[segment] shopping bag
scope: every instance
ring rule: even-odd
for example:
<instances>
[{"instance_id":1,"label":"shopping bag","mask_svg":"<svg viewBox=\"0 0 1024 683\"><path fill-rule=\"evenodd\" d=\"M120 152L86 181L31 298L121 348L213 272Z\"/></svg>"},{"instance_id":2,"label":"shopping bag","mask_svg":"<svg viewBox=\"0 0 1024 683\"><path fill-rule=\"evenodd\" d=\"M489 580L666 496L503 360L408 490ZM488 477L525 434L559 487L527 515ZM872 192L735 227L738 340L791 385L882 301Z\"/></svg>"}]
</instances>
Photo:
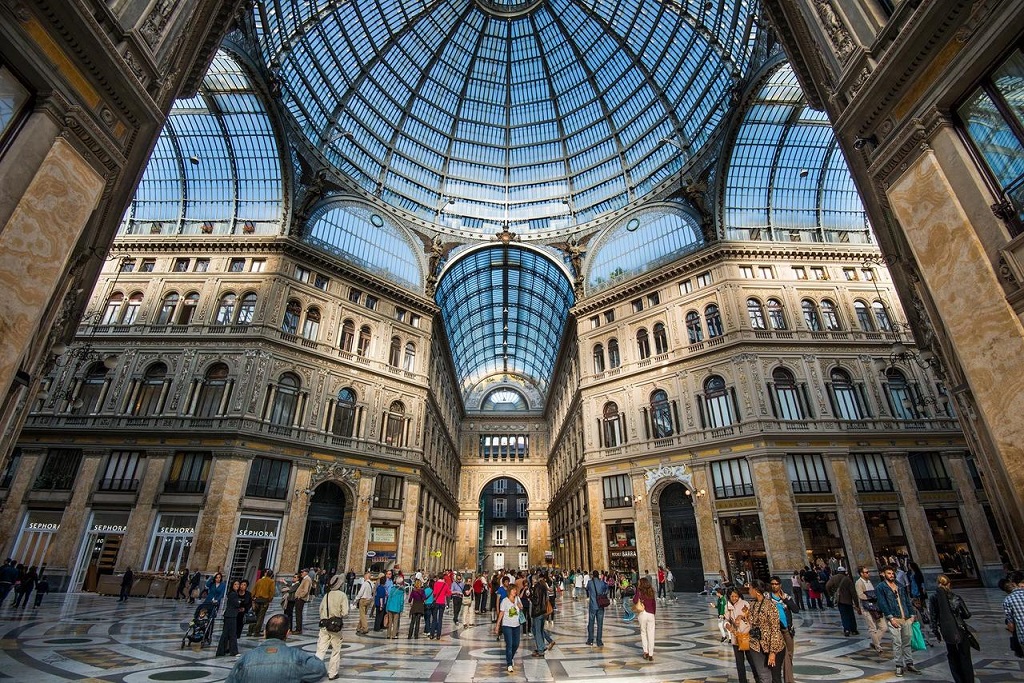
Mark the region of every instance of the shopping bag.
<instances>
[{"instance_id":1,"label":"shopping bag","mask_svg":"<svg viewBox=\"0 0 1024 683\"><path fill-rule=\"evenodd\" d=\"M923 633L920 622L915 620L912 624L911 646L912 650L918 651L925 650L927 646Z\"/></svg>"}]
</instances>

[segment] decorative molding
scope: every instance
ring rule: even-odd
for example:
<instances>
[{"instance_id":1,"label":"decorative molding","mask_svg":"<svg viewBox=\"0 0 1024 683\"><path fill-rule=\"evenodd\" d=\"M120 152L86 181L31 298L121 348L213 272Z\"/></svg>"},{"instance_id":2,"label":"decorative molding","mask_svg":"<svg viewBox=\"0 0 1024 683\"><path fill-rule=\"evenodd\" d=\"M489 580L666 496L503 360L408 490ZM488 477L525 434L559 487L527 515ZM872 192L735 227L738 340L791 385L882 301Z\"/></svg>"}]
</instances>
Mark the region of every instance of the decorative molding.
<instances>
[{"instance_id":1,"label":"decorative molding","mask_svg":"<svg viewBox=\"0 0 1024 683\"><path fill-rule=\"evenodd\" d=\"M645 487L648 495L654 487L663 480L670 479L681 482L690 490L695 489L692 482L693 472L684 464L669 466L664 464L656 469L645 469Z\"/></svg>"},{"instance_id":2,"label":"decorative molding","mask_svg":"<svg viewBox=\"0 0 1024 683\"><path fill-rule=\"evenodd\" d=\"M309 489L314 489L321 483L328 480L345 482L350 485L358 491L359 480L363 477L360 470L354 467L343 466L339 463L335 462L328 464L321 462L317 462L311 473L309 485Z\"/></svg>"},{"instance_id":3,"label":"decorative molding","mask_svg":"<svg viewBox=\"0 0 1024 683\"><path fill-rule=\"evenodd\" d=\"M839 16L831 0L814 0L814 6L818 17L831 43L840 62L845 62L853 52L854 44L852 37Z\"/></svg>"}]
</instances>

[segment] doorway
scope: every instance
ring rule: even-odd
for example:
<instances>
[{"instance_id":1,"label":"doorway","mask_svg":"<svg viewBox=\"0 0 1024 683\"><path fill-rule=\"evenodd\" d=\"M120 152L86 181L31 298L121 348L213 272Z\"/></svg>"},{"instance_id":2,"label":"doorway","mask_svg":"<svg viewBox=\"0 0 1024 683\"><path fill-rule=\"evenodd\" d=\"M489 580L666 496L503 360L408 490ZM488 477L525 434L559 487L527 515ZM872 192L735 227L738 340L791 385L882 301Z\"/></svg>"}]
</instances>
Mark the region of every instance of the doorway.
<instances>
[{"instance_id":1,"label":"doorway","mask_svg":"<svg viewBox=\"0 0 1024 683\"><path fill-rule=\"evenodd\" d=\"M659 504L666 566L673 572L675 591L699 592L704 588L704 570L692 497L687 495L685 486L680 483L672 483L663 490L659 498Z\"/></svg>"},{"instance_id":2,"label":"doorway","mask_svg":"<svg viewBox=\"0 0 1024 683\"><path fill-rule=\"evenodd\" d=\"M345 496L341 487L332 482L324 482L318 486L311 497L300 558L299 568L307 568L313 566L328 569L341 566L339 563L345 506Z\"/></svg>"}]
</instances>

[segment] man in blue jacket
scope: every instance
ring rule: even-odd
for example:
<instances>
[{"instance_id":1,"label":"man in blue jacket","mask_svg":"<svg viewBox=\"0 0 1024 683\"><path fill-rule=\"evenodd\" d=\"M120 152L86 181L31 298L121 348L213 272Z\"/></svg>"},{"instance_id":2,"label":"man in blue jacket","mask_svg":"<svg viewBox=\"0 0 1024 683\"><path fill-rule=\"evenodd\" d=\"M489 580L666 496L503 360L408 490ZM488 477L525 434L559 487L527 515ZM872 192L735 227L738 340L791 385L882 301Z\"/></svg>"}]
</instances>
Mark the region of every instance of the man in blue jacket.
<instances>
[{"instance_id":1,"label":"man in blue jacket","mask_svg":"<svg viewBox=\"0 0 1024 683\"><path fill-rule=\"evenodd\" d=\"M603 648L603 620L606 607L598 603L598 598L603 597L608 601L608 587L604 578L598 571L594 570L591 575L591 579L587 584L586 591L588 598L588 634L587 645L595 645ZM595 621L596 623L596 642L595 639Z\"/></svg>"},{"instance_id":2,"label":"man in blue jacket","mask_svg":"<svg viewBox=\"0 0 1024 683\"><path fill-rule=\"evenodd\" d=\"M885 568L882 573L883 579L876 587L876 598L878 607L886 620L893 644L893 658L896 676L904 676L904 670L919 674L924 673L913 664L911 642L912 628L915 617L907 587L896 582L896 568L891 565Z\"/></svg>"},{"instance_id":3,"label":"man in blue jacket","mask_svg":"<svg viewBox=\"0 0 1024 683\"><path fill-rule=\"evenodd\" d=\"M289 632L287 616L279 614L273 616L268 620L265 628L266 638L259 646L247 652L238 660L228 676L225 683L314 683L327 676L327 670L323 661L314 654L297 648L292 648L284 643Z\"/></svg>"}]
</instances>

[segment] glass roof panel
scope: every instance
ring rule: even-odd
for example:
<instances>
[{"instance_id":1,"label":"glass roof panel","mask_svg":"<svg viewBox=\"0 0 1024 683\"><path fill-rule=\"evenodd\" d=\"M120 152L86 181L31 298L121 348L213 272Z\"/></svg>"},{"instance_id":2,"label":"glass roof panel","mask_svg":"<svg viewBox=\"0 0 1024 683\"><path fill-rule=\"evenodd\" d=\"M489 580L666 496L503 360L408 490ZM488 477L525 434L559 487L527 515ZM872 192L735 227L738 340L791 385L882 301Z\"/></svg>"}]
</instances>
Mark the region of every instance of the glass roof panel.
<instances>
[{"instance_id":1,"label":"glass roof panel","mask_svg":"<svg viewBox=\"0 0 1024 683\"><path fill-rule=\"evenodd\" d=\"M452 350L452 358L464 397L492 375L506 375L543 394L547 392L570 308L574 302L572 286L566 270L560 265L535 250L514 245L485 247L462 254L447 265L439 280L436 297Z\"/></svg>"},{"instance_id":2,"label":"glass roof panel","mask_svg":"<svg viewBox=\"0 0 1024 683\"><path fill-rule=\"evenodd\" d=\"M233 57L222 51L216 55L197 94L177 101L171 111L121 226L122 233L169 234L194 233L231 234L280 234L283 221L283 194L281 156L267 111L252 87L248 77Z\"/></svg>"},{"instance_id":3,"label":"glass roof panel","mask_svg":"<svg viewBox=\"0 0 1024 683\"><path fill-rule=\"evenodd\" d=\"M609 229L596 244L590 257L587 278L588 292L595 292L664 264L702 246L704 242L700 229L693 217L680 210L662 206L639 214Z\"/></svg>"},{"instance_id":4,"label":"glass roof panel","mask_svg":"<svg viewBox=\"0 0 1024 683\"><path fill-rule=\"evenodd\" d=\"M844 239L843 233L860 232L867 239L869 228L867 217L846 163L826 116L809 108L790 65L784 64L772 73L748 107L733 146L726 179L724 210L726 233L733 238L748 239L765 229L776 229L777 240L788 230L812 230L823 240Z\"/></svg>"},{"instance_id":5,"label":"glass roof panel","mask_svg":"<svg viewBox=\"0 0 1024 683\"><path fill-rule=\"evenodd\" d=\"M343 260L386 279L421 291L423 287L422 267L415 244L408 234L381 215L363 206L330 204L315 211L311 215L303 241L329 252Z\"/></svg>"},{"instance_id":6,"label":"glass roof panel","mask_svg":"<svg viewBox=\"0 0 1024 683\"><path fill-rule=\"evenodd\" d=\"M574 225L623 206L646 193L681 166L680 147L664 140L677 135L689 156L706 145L728 106L727 91L749 63L754 4L740 0L665 3L658 0L549 0L529 3L462 0L434 3L399 0L265 0L255 9L264 59L282 76L284 104L309 142L362 187L427 221L443 221L466 232L490 235L508 225L521 234Z\"/></svg>"}]
</instances>

